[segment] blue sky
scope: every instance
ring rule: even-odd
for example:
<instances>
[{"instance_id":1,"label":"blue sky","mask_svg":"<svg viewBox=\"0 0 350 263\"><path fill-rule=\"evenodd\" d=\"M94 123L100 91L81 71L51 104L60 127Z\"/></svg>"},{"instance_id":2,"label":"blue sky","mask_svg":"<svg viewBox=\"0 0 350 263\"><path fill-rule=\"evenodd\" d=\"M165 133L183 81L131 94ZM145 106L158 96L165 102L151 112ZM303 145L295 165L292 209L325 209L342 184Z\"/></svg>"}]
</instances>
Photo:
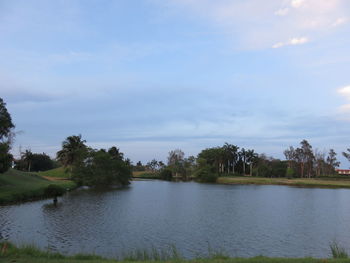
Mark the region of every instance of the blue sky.
<instances>
[{"instance_id":1,"label":"blue sky","mask_svg":"<svg viewBox=\"0 0 350 263\"><path fill-rule=\"evenodd\" d=\"M350 147L350 2L346 0L161 0L0 0L0 95L5 101L16 125L17 136L13 151L17 155L20 148L55 155L65 137L79 133L95 148L117 145L132 161L147 161L154 158L164 160L171 149L180 148L188 155L196 155L201 149L231 143L279 158L283 158L283 150L290 145L297 146L302 139L306 139L321 152L333 148L339 153ZM342 168L350 164L342 158Z\"/></svg>"}]
</instances>

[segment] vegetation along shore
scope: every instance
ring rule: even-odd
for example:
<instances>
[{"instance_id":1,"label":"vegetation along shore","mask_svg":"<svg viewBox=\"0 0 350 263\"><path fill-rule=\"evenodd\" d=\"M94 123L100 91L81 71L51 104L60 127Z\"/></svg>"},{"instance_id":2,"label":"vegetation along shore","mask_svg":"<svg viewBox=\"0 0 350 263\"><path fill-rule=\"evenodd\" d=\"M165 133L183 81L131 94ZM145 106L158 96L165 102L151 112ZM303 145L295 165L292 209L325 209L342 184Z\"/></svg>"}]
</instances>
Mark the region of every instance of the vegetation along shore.
<instances>
[{"instance_id":1,"label":"vegetation along shore","mask_svg":"<svg viewBox=\"0 0 350 263\"><path fill-rule=\"evenodd\" d=\"M284 178L275 178L253 177L243 177L240 176L236 177L220 177L217 179L217 183L222 184L228 184L232 185L239 184L243 184L266 185L281 185L301 187L307 187L330 188L350 188L350 178L296 178L292 179Z\"/></svg>"},{"instance_id":2,"label":"vegetation along shore","mask_svg":"<svg viewBox=\"0 0 350 263\"><path fill-rule=\"evenodd\" d=\"M220 263L224 262L231 263L341 263L350 262L346 255L333 255L334 258L325 259L307 258L270 258L261 256L252 258L231 258L222 253L211 252L208 256L189 260L184 259L174 248L168 251L160 251L156 250L148 251L135 251L124 256L118 260L114 259L106 259L102 257L94 255L90 255L78 254L74 256L65 256L61 254L52 252L39 250L33 246L29 246L17 247L10 243L0 243L0 262L35 263L91 263L136 262L160 262L195 263Z\"/></svg>"},{"instance_id":3,"label":"vegetation along shore","mask_svg":"<svg viewBox=\"0 0 350 263\"><path fill-rule=\"evenodd\" d=\"M45 178L35 173L24 172L13 169L11 169L6 172L0 175L0 205L18 202L34 200L59 196L68 190L75 189L76 185L73 181L67 180L61 180L50 177Z\"/></svg>"}]
</instances>

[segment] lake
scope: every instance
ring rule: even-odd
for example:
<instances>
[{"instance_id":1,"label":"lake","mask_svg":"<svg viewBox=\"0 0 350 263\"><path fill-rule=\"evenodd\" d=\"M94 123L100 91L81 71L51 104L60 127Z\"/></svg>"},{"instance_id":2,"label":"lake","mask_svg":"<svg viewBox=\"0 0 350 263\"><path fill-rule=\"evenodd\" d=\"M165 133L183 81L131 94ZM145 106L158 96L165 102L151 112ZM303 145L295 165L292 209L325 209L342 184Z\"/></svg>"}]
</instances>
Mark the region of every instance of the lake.
<instances>
[{"instance_id":1,"label":"lake","mask_svg":"<svg viewBox=\"0 0 350 263\"><path fill-rule=\"evenodd\" d=\"M192 182L180 183L151 180L149 181L134 181L127 189L110 191L78 190L70 193L59 199L59 205L54 207L51 200L46 200L0 207L0 240L8 240L17 244L34 244L41 248L57 251L67 254L92 253L108 257L116 257L135 249L167 248L174 245L185 256L189 258L207 254L210 249L217 251L221 250L234 257L250 257L260 255L275 257L330 257L329 243L335 240L343 247L350 249L350 189L331 189L299 188L283 186L227 185L201 184Z\"/></svg>"}]
</instances>

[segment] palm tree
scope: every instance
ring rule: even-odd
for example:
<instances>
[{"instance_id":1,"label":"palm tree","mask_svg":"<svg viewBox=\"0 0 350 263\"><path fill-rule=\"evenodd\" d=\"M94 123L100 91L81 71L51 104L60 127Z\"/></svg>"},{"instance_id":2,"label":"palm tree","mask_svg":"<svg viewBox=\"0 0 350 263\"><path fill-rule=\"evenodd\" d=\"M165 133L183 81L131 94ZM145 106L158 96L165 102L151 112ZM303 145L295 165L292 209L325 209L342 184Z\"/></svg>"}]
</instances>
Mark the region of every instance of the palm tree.
<instances>
[{"instance_id":1,"label":"palm tree","mask_svg":"<svg viewBox=\"0 0 350 263\"><path fill-rule=\"evenodd\" d=\"M243 167L243 175L245 175L246 165L246 160L247 156L246 155L247 153L245 149L243 148L242 148L239 154L242 161Z\"/></svg>"},{"instance_id":2,"label":"palm tree","mask_svg":"<svg viewBox=\"0 0 350 263\"><path fill-rule=\"evenodd\" d=\"M250 176L252 176L252 172L253 164L255 161L256 163L257 155L254 151L255 150L247 150L246 153L246 160L250 167Z\"/></svg>"},{"instance_id":3,"label":"palm tree","mask_svg":"<svg viewBox=\"0 0 350 263\"><path fill-rule=\"evenodd\" d=\"M86 141L81 139L81 135L77 135L79 136L70 136L66 138L67 139L63 141L61 150L57 152L57 158L64 166L65 167L73 165L76 160L81 156L82 152L87 148L85 144Z\"/></svg>"},{"instance_id":4,"label":"palm tree","mask_svg":"<svg viewBox=\"0 0 350 263\"><path fill-rule=\"evenodd\" d=\"M31 166L33 158L33 154L30 149L28 151L28 149L23 153L22 157L24 161L28 164L28 172L30 172L31 168Z\"/></svg>"},{"instance_id":5,"label":"palm tree","mask_svg":"<svg viewBox=\"0 0 350 263\"><path fill-rule=\"evenodd\" d=\"M225 144L223 147L226 153L228 160L228 167L227 171L229 174L230 168L231 164L232 166L232 173L236 172L235 171L235 165L237 161L238 157L238 151L239 147L238 146L226 143Z\"/></svg>"}]
</instances>

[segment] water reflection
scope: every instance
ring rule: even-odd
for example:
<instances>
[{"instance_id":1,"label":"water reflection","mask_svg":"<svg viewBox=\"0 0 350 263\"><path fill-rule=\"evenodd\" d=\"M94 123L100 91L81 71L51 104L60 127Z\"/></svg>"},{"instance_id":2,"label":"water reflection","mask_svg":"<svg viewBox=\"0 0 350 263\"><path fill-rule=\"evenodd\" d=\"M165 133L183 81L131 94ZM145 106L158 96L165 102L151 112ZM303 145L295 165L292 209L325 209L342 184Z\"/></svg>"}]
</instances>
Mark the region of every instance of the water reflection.
<instances>
[{"instance_id":1,"label":"water reflection","mask_svg":"<svg viewBox=\"0 0 350 263\"><path fill-rule=\"evenodd\" d=\"M98 254L109 257L114 257L133 249L164 248L174 245L187 257L207 254L209 245L214 250L221 249L233 256L249 257L259 255L286 257L300 257L304 256L329 257L329 243L335 238L345 247L350 247L350 208L347 204L350 196L350 191L342 189L318 189L296 188L281 186L233 186L190 183L175 183L156 181L135 181L129 188L122 190L85 190L72 192L59 199L57 206L53 205L52 200L41 201L13 206L0 207L0 238L10 240L16 243L34 243L40 247L71 254L81 252Z\"/></svg>"}]
</instances>

